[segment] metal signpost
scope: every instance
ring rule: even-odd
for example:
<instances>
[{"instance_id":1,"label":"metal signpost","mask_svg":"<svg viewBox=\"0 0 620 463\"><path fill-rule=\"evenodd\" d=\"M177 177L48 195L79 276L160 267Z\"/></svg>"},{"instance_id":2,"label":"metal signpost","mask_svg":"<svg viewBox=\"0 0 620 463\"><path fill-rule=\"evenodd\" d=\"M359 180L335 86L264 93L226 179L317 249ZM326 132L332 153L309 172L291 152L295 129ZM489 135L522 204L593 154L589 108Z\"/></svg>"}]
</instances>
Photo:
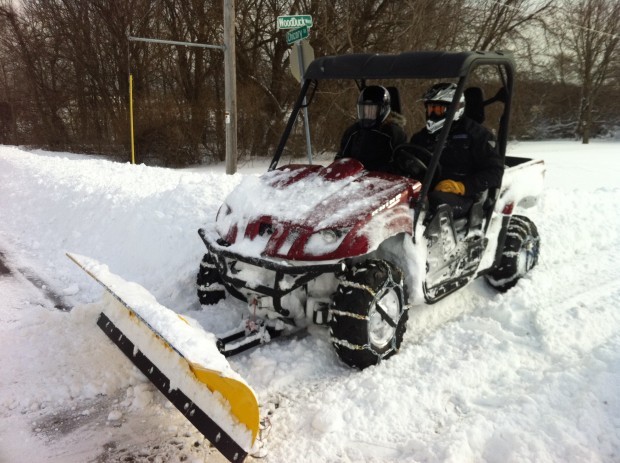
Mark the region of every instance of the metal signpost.
<instances>
[{"instance_id":1,"label":"metal signpost","mask_svg":"<svg viewBox=\"0 0 620 463\"><path fill-rule=\"evenodd\" d=\"M307 42L301 42L309 36L309 28L313 26L312 15L294 15L290 16L278 16L277 21L277 25L278 29L291 29L286 34L287 45L296 45L291 54L292 73L296 79L299 72L299 79L303 87L303 78L307 64L313 59L313 50ZM309 125L309 119L306 99L304 97L303 104L303 110L308 162L312 165L312 149ZM294 69L294 63L296 60L298 64L298 71Z\"/></svg>"},{"instance_id":2,"label":"metal signpost","mask_svg":"<svg viewBox=\"0 0 620 463\"><path fill-rule=\"evenodd\" d=\"M314 50L308 41L300 41L299 46L295 46L292 50L290 56L290 70L293 76L298 82L302 82L302 76L303 72L307 67L314 59Z\"/></svg>"},{"instance_id":3,"label":"metal signpost","mask_svg":"<svg viewBox=\"0 0 620 463\"><path fill-rule=\"evenodd\" d=\"M226 160L226 173L230 175L235 173L237 168L237 103L236 80L235 47L235 15L234 0L224 0L224 16L223 20L224 32L224 45L214 45L195 43L128 36L128 41L137 41L151 43L218 49L224 51L225 95ZM130 112L132 163L135 163L133 132L133 79L130 72Z\"/></svg>"},{"instance_id":4,"label":"metal signpost","mask_svg":"<svg viewBox=\"0 0 620 463\"><path fill-rule=\"evenodd\" d=\"M234 67L231 68L227 57L230 52L225 45L215 45L150 38L128 36L129 41L182 46L224 50L225 56L225 110L226 132L226 174L234 174L236 170L236 117L234 127L231 121L230 112L236 113L236 97L233 97L237 89L229 90L236 83L234 78L235 72ZM131 156L132 164L135 164L134 133L133 106L133 77L130 71L129 80L130 102L130 121L131 143Z\"/></svg>"}]
</instances>

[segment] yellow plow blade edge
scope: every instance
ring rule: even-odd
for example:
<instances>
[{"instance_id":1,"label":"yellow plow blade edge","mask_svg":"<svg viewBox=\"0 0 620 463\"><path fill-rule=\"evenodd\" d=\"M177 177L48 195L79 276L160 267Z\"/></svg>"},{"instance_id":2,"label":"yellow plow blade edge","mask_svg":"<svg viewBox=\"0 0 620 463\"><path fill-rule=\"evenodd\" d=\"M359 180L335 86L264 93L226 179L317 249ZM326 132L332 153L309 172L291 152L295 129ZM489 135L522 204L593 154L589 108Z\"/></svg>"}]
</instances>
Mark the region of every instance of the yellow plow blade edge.
<instances>
[{"instance_id":1,"label":"yellow plow blade edge","mask_svg":"<svg viewBox=\"0 0 620 463\"><path fill-rule=\"evenodd\" d=\"M190 368L198 380L204 384L212 391L217 391L227 400L230 405L232 414L251 431L253 443L258 433L260 420L257 400L255 394L249 388L247 384L233 379L221 376L218 372L206 369L196 364L190 364Z\"/></svg>"}]
</instances>

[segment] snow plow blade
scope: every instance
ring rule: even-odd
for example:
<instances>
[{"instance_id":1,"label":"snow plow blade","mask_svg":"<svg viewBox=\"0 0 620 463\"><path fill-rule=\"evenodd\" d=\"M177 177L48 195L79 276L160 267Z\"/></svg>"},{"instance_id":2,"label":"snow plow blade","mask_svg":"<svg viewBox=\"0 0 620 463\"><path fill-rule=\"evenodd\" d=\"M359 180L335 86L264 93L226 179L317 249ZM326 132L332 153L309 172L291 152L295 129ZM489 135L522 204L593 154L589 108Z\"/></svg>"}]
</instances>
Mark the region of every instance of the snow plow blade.
<instances>
[{"instance_id":1,"label":"snow plow blade","mask_svg":"<svg viewBox=\"0 0 620 463\"><path fill-rule=\"evenodd\" d=\"M210 442L231 462L243 461L255 442L259 428L259 408L255 393L243 379L232 370L227 360L217 349L215 336L199 328L194 327L173 311L159 304L151 294L140 285L126 281L109 271L108 267L88 257L67 253L68 257L105 288L111 297L100 315L97 324L130 360Z\"/></svg>"}]
</instances>

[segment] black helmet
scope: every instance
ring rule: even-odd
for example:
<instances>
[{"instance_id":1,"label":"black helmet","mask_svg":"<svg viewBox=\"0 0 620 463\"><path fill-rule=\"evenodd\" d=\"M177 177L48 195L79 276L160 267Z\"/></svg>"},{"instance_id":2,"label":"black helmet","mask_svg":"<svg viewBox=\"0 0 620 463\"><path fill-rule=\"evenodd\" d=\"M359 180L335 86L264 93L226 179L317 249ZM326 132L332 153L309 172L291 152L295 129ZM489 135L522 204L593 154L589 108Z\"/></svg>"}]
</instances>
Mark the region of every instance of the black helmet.
<instances>
[{"instance_id":1,"label":"black helmet","mask_svg":"<svg viewBox=\"0 0 620 463\"><path fill-rule=\"evenodd\" d=\"M426 126L428 132L433 133L441 129L444 125L448 106L452 103L457 87L455 83L439 83L431 87L423 96L426 112L426 117L427 121ZM461 118L464 113L465 103L464 95L461 95L454 118L455 121Z\"/></svg>"},{"instance_id":2,"label":"black helmet","mask_svg":"<svg viewBox=\"0 0 620 463\"><path fill-rule=\"evenodd\" d=\"M357 104L358 118L360 125L365 128L372 128L381 124L386 118L390 112L390 96L388 90L381 86L367 86L360 93Z\"/></svg>"}]
</instances>

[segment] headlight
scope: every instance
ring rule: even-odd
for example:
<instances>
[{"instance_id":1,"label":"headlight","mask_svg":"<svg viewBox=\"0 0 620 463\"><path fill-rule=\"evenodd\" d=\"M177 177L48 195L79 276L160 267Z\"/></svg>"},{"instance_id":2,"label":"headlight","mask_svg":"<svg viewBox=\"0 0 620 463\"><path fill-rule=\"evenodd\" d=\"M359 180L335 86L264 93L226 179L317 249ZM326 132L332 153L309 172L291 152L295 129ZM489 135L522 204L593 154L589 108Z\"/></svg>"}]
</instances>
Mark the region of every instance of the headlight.
<instances>
[{"instance_id":1,"label":"headlight","mask_svg":"<svg viewBox=\"0 0 620 463\"><path fill-rule=\"evenodd\" d=\"M321 255L328 254L336 250L340 245L350 230L350 228L344 229L327 229L316 232L310 237L306 244L304 249L307 254L314 255Z\"/></svg>"},{"instance_id":2,"label":"headlight","mask_svg":"<svg viewBox=\"0 0 620 463\"><path fill-rule=\"evenodd\" d=\"M216 218L216 222L220 220L222 218L229 215L232 211L230 207L225 203L223 203L220 207L217 213Z\"/></svg>"},{"instance_id":3,"label":"headlight","mask_svg":"<svg viewBox=\"0 0 620 463\"><path fill-rule=\"evenodd\" d=\"M326 244L332 244L336 242L342 235L342 232L339 230L324 230L318 233L322 237Z\"/></svg>"},{"instance_id":4,"label":"headlight","mask_svg":"<svg viewBox=\"0 0 620 463\"><path fill-rule=\"evenodd\" d=\"M215 226L217 231L221 238L226 239L231 226L231 214L232 210L225 202L220 208L216 216L216 222Z\"/></svg>"}]
</instances>

